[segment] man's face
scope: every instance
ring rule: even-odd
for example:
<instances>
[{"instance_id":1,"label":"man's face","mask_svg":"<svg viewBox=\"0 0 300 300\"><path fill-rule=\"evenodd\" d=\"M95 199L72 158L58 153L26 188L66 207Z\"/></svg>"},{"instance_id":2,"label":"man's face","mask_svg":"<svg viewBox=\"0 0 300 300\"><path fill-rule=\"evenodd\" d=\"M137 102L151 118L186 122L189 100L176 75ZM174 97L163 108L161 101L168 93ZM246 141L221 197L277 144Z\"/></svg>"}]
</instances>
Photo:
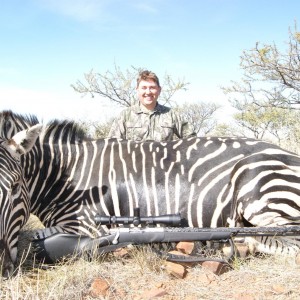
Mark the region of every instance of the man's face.
<instances>
[{"instance_id":1,"label":"man's face","mask_svg":"<svg viewBox=\"0 0 300 300\"><path fill-rule=\"evenodd\" d=\"M152 80L148 81L142 80L137 88L137 93L140 103L146 107L147 109L152 110L155 108L157 101L161 91L161 88L153 81Z\"/></svg>"}]
</instances>

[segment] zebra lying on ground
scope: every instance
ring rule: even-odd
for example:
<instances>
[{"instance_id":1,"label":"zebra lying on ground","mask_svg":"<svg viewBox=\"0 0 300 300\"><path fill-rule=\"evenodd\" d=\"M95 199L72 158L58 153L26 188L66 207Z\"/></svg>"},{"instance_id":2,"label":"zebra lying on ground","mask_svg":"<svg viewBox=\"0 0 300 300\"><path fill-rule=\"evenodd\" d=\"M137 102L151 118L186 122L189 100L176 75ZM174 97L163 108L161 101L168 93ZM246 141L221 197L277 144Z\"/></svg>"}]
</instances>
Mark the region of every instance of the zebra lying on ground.
<instances>
[{"instance_id":1,"label":"zebra lying on ground","mask_svg":"<svg viewBox=\"0 0 300 300\"><path fill-rule=\"evenodd\" d=\"M20 132L8 140L0 138L0 268L2 276L8 277L13 273L17 255L17 247L19 232L22 227L28 220L30 211L30 203L26 180L24 179L23 172L20 162L20 156L28 152L32 147L35 142L40 131L41 125L36 125L31 128Z\"/></svg>"},{"instance_id":2,"label":"zebra lying on ground","mask_svg":"<svg viewBox=\"0 0 300 300\"><path fill-rule=\"evenodd\" d=\"M114 139L88 139L76 124L72 122L55 120L45 126L33 151L26 155L22 161L31 199L31 212L39 217L45 227L56 227L65 232L93 236L100 236L105 228L96 226L94 220L95 215L133 215L134 207L139 207L142 215L158 215L180 212L185 221L185 225L193 227L244 226L275 226L300 224L300 157L277 146L266 142L247 138L227 137L211 137L191 138L164 143L158 142L138 142ZM299 251L300 242L298 238L284 237L256 237L254 242L257 252L295 254ZM34 117L26 117L5 111L0 114L0 136L7 136L24 127L33 125L38 120Z\"/></svg>"}]
</instances>

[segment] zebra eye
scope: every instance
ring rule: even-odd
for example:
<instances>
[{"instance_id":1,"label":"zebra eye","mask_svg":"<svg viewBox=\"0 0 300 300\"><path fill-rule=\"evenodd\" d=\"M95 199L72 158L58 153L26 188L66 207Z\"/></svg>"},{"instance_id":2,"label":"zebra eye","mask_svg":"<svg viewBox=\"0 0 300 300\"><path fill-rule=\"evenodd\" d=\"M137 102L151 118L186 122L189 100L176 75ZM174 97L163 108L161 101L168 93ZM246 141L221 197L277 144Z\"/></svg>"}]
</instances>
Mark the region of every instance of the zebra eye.
<instances>
[{"instance_id":1,"label":"zebra eye","mask_svg":"<svg viewBox=\"0 0 300 300\"><path fill-rule=\"evenodd\" d=\"M17 182L13 184L11 191L12 195L15 195L19 193L21 188L20 182Z\"/></svg>"}]
</instances>

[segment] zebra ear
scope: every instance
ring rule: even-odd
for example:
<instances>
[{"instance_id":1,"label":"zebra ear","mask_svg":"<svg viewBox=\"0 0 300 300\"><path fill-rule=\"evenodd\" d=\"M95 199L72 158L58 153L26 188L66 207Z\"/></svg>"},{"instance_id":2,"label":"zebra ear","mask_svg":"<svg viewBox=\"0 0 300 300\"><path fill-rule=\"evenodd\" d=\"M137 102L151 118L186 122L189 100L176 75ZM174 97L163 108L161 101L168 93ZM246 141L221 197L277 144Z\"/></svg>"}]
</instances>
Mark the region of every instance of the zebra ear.
<instances>
[{"instance_id":1,"label":"zebra ear","mask_svg":"<svg viewBox=\"0 0 300 300\"><path fill-rule=\"evenodd\" d=\"M37 124L25 130L21 131L16 134L10 139L6 141L3 143L14 157L17 158L31 150L40 134L43 126L41 124Z\"/></svg>"}]
</instances>

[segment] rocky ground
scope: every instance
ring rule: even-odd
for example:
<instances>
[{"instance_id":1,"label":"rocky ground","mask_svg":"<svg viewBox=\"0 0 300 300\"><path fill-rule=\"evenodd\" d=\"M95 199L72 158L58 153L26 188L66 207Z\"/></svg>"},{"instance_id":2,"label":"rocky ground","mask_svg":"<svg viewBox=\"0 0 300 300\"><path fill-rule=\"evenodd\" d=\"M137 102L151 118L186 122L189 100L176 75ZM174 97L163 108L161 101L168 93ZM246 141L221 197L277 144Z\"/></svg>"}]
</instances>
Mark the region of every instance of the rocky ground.
<instances>
[{"instance_id":1,"label":"rocky ground","mask_svg":"<svg viewBox=\"0 0 300 300\"><path fill-rule=\"evenodd\" d=\"M167 262L146 247L138 248L133 247L89 261L82 259L67 262L54 266L37 265L30 255L30 247L27 256L20 259L22 265L15 277L6 281L0 280L1 288L0 299L57 299L61 300L86 299L129 299L136 300L147 299L178 300L215 299L250 300L281 299L279 300L300 299L300 264L293 258L264 256L256 257L249 255L245 258L236 258L229 265L211 262L192 264L176 264ZM29 223L21 238L21 244L24 249L28 249L28 228L33 225ZM182 245L179 251L189 251L189 245Z\"/></svg>"}]
</instances>

